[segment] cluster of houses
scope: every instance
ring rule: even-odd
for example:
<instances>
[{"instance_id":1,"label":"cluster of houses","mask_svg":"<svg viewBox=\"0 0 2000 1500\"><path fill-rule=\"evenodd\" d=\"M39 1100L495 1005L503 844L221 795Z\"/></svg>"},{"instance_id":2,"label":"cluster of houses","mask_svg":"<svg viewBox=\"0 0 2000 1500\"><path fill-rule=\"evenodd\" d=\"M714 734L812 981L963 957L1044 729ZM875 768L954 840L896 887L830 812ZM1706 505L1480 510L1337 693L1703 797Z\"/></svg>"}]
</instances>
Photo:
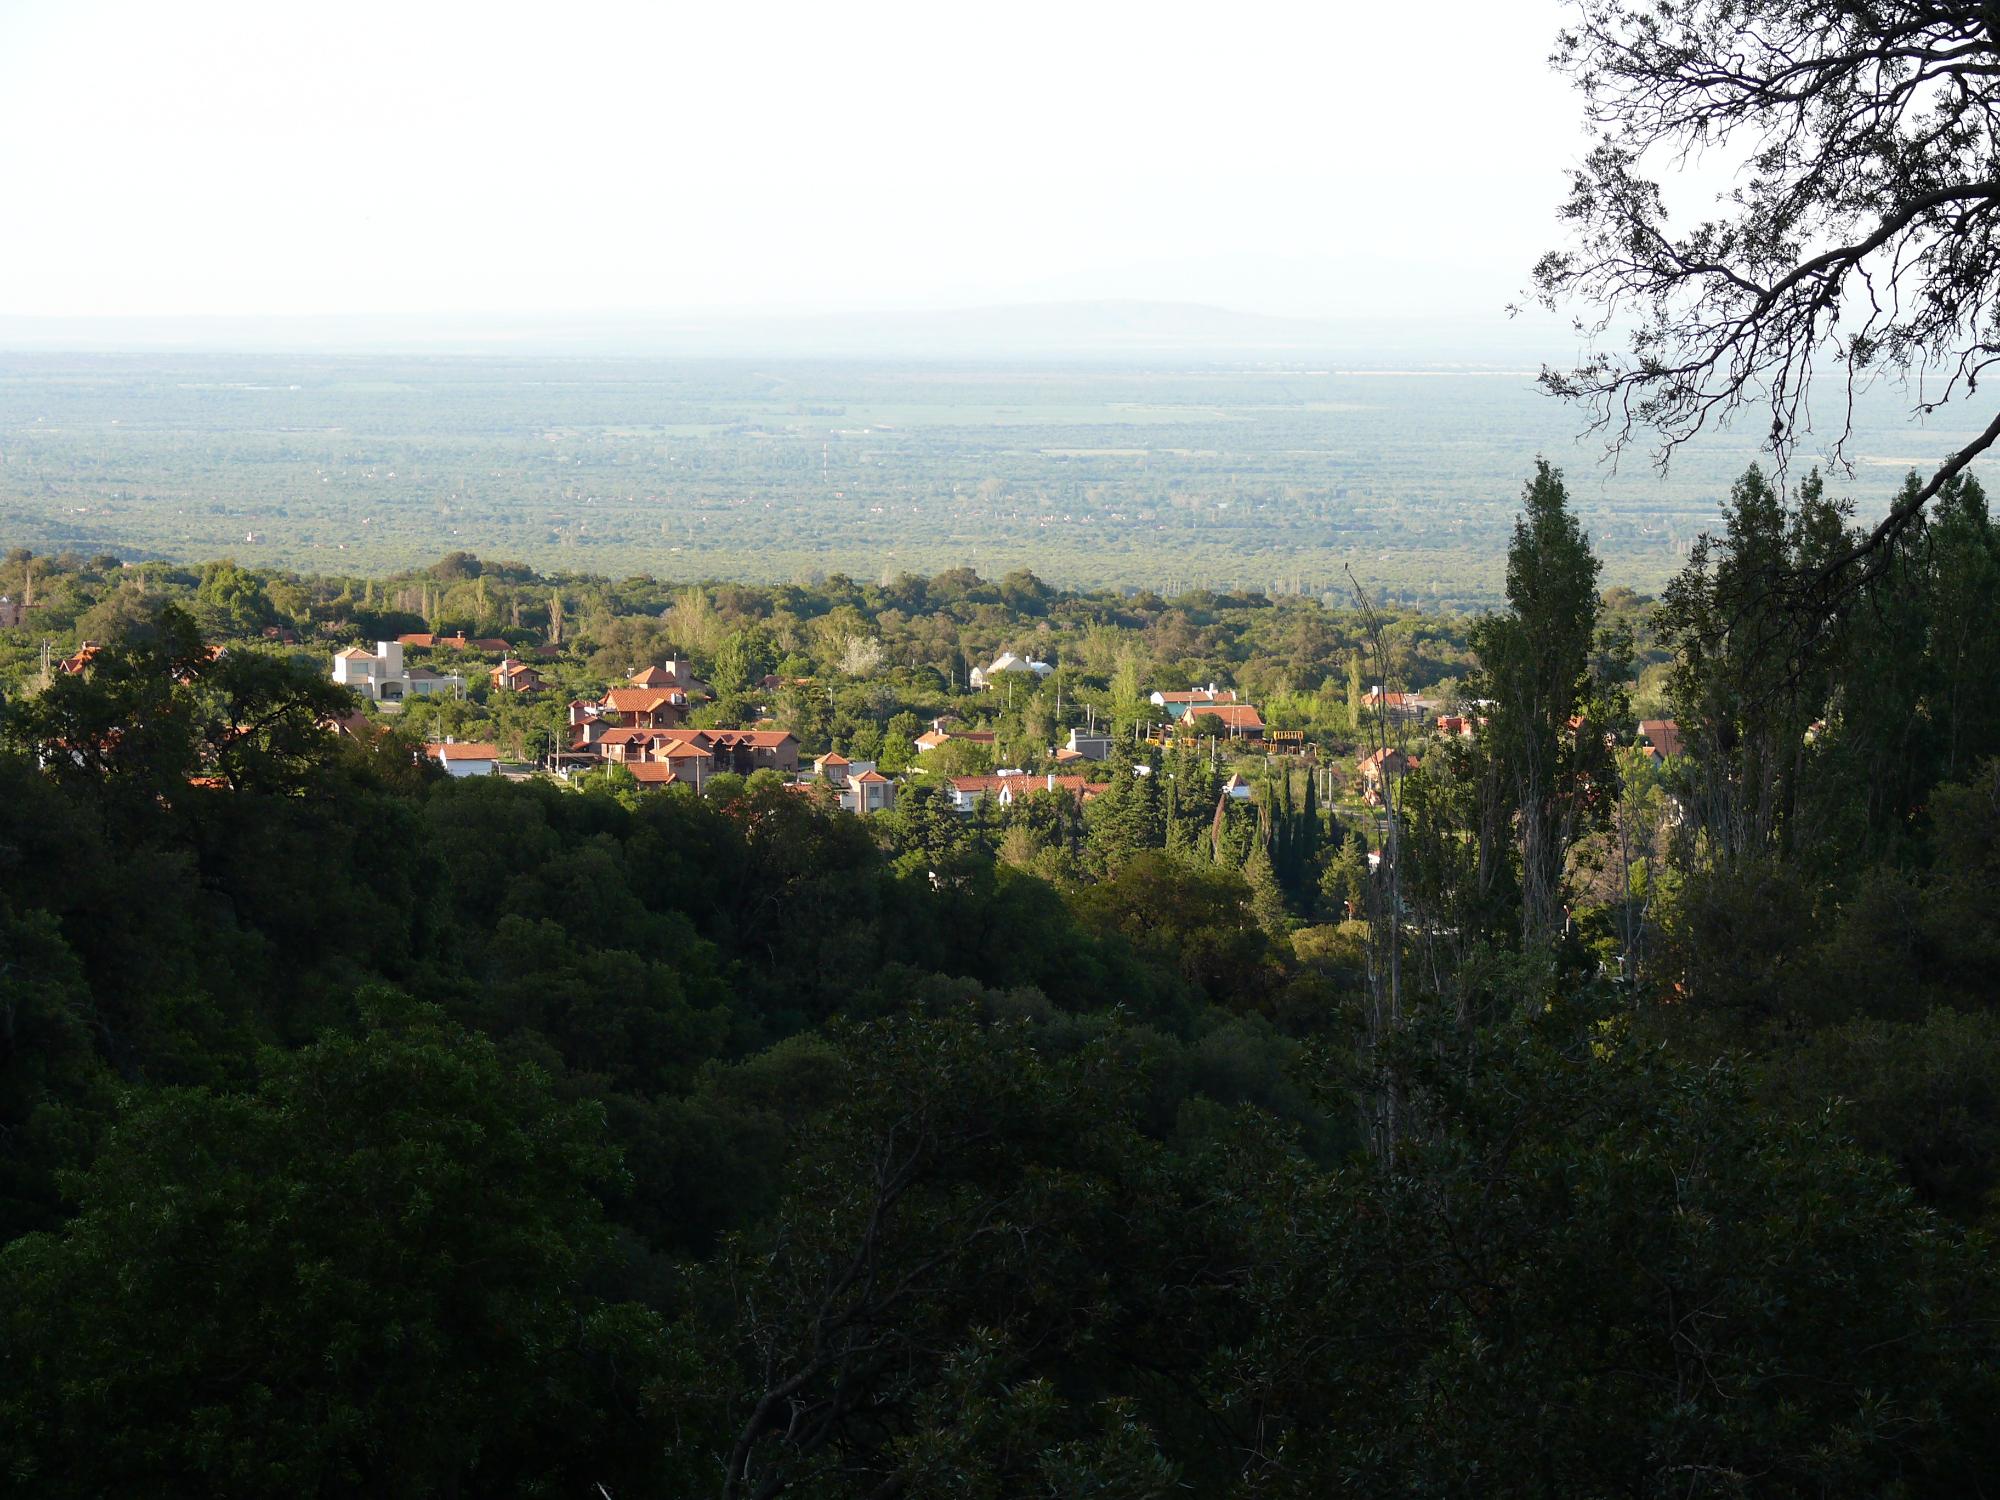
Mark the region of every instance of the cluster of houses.
<instances>
[{"instance_id":1,"label":"cluster of houses","mask_svg":"<svg viewBox=\"0 0 2000 1500\"><path fill-rule=\"evenodd\" d=\"M334 655L332 681L349 688L391 712L412 698L442 696L465 697L468 679L460 672L440 672L426 665L412 665L404 659L407 650L433 651L443 649L501 655L503 659L487 671L494 690L525 695L543 692L547 685L539 668L513 656L514 646L501 638L468 638L463 635L443 636L427 633L407 633L392 641L378 641L373 647L355 646ZM544 659L560 654L558 647L543 646L535 654Z\"/></svg>"},{"instance_id":2,"label":"cluster of houses","mask_svg":"<svg viewBox=\"0 0 2000 1500\"><path fill-rule=\"evenodd\" d=\"M685 786L700 795L715 775L771 770L801 794L824 789L841 807L863 816L895 807L898 783L871 763L828 753L802 767L800 742L791 731L777 728L694 728L688 723L693 709L714 696L683 657L643 669L595 699L575 699L567 705L565 741L551 746L543 765L558 776L616 765L645 787ZM547 691L542 671L499 640L412 635L341 652L334 658L333 679L386 708L416 697L465 694L465 676L406 664L405 647L503 653L489 671L491 691L527 695ZM1065 744L1053 748L1053 771L1000 770L939 778L954 808L969 813L984 801L1005 807L1037 793L1063 793L1085 804L1105 788L1080 772L1112 755L1113 737L1093 726L1070 730ZM1268 731L1258 707L1213 682L1204 688L1155 691L1149 699L1167 721L1159 738L1195 734L1277 752L1306 749L1303 733ZM1364 708L1392 724L1424 724L1440 739L1472 739L1487 722L1476 702L1455 713L1441 713L1435 700L1377 685L1364 694ZM1393 781L1415 769L1417 757L1394 744L1362 755L1356 768L1363 797L1380 805ZM502 759L494 743L447 741L427 747L432 758L454 776L496 774ZM954 742L995 750L997 734L941 717L913 742L920 755ZM973 687L992 689L1010 672L1047 676L1049 664L1009 652L970 674ZM1657 763L1682 753L1678 729L1673 720L1642 720L1637 742ZM1249 786L1234 777L1228 795L1249 796Z\"/></svg>"},{"instance_id":3,"label":"cluster of houses","mask_svg":"<svg viewBox=\"0 0 2000 1500\"><path fill-rule=\"evenodd\" d=\"M594 699L578 698L566 705L566 741L551 749L543 764L559 777L614 765L647 787L685 786L700 795L716 774L774 770L799 794L827 794L843 809L864 816L895 808L899 784L871 763L829 752L802 766L798 738L789 730L696 728L688 724L692 709L713 696L686 659L674 658L641 671ZM1080 772L1004 770L942 777L937 781L954 809L970 815L982 802L1006 808L1039 793L1059 793L1086 804L1107 789ZM402 642L384 642L370 652L358 647L335 658L335 677L380 703L416 696L401 657ZM500 773L502 755L494 742L448 740L428 746L426 751L448 774L461 777ZM1263 728L1255 709L1223 691L1211 689L1197 694L1173 694L1170 702L1184 710L1194 705L1222 708L1235 738L1254 738ZM1114 743L1109 731L1075 728L1053 757L1060 764L1099 762L1109 757ZM919 754L958 740L992 749L997 735L940 718L912 744ZM510 657L493 669L494 686L503 691L536 692L543 686L535 668ZM1227 794L1239 800L1249 795L1249 784L1234 776Z\"/></svg>"}]
</instances>

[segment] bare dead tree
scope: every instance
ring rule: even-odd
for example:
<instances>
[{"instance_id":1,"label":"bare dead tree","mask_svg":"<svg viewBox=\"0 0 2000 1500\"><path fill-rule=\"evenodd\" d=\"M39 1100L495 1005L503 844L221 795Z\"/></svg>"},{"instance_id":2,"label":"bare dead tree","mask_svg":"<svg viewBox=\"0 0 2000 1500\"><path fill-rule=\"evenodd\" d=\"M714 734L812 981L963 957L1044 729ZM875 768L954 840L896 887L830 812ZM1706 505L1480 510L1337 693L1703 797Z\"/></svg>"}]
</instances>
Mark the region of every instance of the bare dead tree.
<instances>
[{"instance_id":1,"label":"bare dead tree","mask_svg":"<svg viewBox=\"0 0 2000 1500\"><path fill-rule=\"evenodd\" d=\"M1845 467L1856 396L1878 379L1904 383L1913 416L1980 399L1979 385L2000 351L2000 7L1963 0L1657 0L1576 0L1574 22L1560 34L1551 63L1580 87L1593 142L1561 211L1571 243L1543 257L1532 274L1536 296L1550 308L1581 306L1575 327L1589 342L1625 345L1588 354L1573 370L1544 370L1545 388L1583 404L1614 452L1645 435L1662 467L1685 441L1745 407L1769 409L1767 444L1780 473L1821 418L1831 461ZM1781 581L1806 613L1877 578L1900 537L1948 481L2000 439L2000 413L1993 413L1878 522L1805 577ZM1703 157L1741 165L1714 215L1683 228L1669 225L1664 185L1675 171Z\"/></svg>"}]
</instances>

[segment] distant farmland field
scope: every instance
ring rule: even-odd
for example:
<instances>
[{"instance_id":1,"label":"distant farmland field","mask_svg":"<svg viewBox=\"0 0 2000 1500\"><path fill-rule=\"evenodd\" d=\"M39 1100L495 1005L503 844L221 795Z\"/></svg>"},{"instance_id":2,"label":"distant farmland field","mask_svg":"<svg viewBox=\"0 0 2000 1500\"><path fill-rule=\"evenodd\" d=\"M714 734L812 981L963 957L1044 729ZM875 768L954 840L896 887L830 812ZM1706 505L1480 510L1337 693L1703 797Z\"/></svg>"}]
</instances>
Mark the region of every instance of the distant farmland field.
<instances>
[{"instance_id":1,"label":"distant farmland field","mask_svg":"<svg viewBox=\"0 0 2000 1500\"><path fill-rule=\"evenodd\" d=\"M1519 488L1537 453L1561 464L1613 581L1656 589L1756 452L1753 426L1703 440L1660 477L1638 453L1612 472L1574 414L1537 393L1528 370L842 364L833 362L197 355L0 355L0 545L190 560L223 556L317 573L379 572L461 549L549 568L764 580L840 572L866 577L971 564L989 575L1024 566L1064 584L1345 590L1347 571L1401 599L1477 604L1494 597ZM1946 450L1965 419L1914 428L1886 396L1861 411L1848 492L1862 514L1879 511L1906 468Z\"/></svg>"}]
</instances>

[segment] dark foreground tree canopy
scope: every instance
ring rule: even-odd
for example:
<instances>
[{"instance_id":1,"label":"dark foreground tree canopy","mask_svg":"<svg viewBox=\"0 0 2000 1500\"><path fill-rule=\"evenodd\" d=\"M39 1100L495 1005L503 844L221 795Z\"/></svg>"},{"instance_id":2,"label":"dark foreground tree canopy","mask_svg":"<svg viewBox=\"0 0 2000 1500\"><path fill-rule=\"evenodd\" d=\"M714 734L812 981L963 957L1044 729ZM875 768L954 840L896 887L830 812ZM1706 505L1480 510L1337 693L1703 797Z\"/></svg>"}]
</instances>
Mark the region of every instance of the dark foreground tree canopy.
<instances>
[{"instance_id":1,"label":"dark foreground tree canopy","mask_svg":"<svg viewBox=\"0 0 2000 1500\"><path fill-rule=\"evenodd\" d=\"M0 797L0 1470L20 1494L683 1496L1953 1496L1991 1490L2000 1296L1990 1239L2000 1187L2000 711L2000 546L1976 483L1946 485L1854 608L1786 656L1766 650L1759 580L1851 542L1850 522L1814 485L1789 493L1753 470L1663 600L1600 591L1598 562L1554 469L1527 485L1502 609L1475 622L1210 596L1166 600L1061 594L1027 575L765 590L545 578L462 555L388 584L12 556L0 588L39 600L9 643ZM538 721L492 695L335 733L353 703L326 680L327 649L365 633L459 626L562 639L547 669L579 690L681 647L716 686L714 711L798 714L802 739L891 763L931 715L988 723L1007 757L1106 721L1118 742L1087 804L1058 791L961 813L916 769L893 811L862 819L761 772L691 793L614 779L450 778L415 756L414 733L474 723L535 745ZM1307 751L1269 758L1151 745L1149 690L1213 681L1254 694ZM1038 642L1062 665L969 692L966 666ZM40 672L41 638L70 654L86 632L100 647L73 671ZM1396 717L1392 695L1421 689L1446 723Z\"/></svg>"}]
</instances>

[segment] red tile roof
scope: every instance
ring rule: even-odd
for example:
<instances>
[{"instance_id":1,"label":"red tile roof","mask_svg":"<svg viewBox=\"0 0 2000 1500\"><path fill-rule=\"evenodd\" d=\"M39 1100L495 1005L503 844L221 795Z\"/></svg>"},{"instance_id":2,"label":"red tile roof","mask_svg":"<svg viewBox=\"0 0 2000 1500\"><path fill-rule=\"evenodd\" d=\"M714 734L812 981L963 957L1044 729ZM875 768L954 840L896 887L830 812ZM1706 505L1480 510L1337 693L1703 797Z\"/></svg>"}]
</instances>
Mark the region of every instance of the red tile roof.
<instances>
[{"instance_id":1,"label":"red tile roof","mask_svg":"<svg viewBox=\"0 0 2000 1500\"><path fill-rule=\"evenodd\" d=\"M1398 775L1403 774L1417 763L1415 759L1396 747L1389 747L1373 751L1359 760L1357 769L1365 774L1369 771L1387 769L1388 773Z\"/></svg>"},{"instance_id":2,"label":"red tile roof","mask_svg":"<svg viewBox=\"0 0 2000 1500\"><path fill-rule=\"evenodd\" d=\"M58 665L58 669L66 674L75 675L87 669L104 648L100 644L84 641L78 651L71 656L63 659Z\"/></svg>"},{"instance_id":3,"label":"red tile roof","mask_svg":"<svg viewBox=\"0 0 2000 1500\"><path fill-rule=\"evenodd\" d=\"M1254 706L1247 704L1215 703L1217 704L1199 706L1191 711L1181 722L1190 725L1198 718L1212 716L1221 721L1226 728L1234 730L1261 730L1264 726L1260 713Z\"/></svg>"},{"instance_id":4,"label":"red tile roof","mask_svg":"<svg viewBox=\"0 0 2000 1500\"><path fill-rule=\"evenodd\" d=\"M670 765L657 762L634 762L625 765L625 769L642 784L663 786L679 782L683 779Z\"/></svg>"},{"instance_id":5,"label":"red tile roof","mask_svg":"<svg viewBox=\"0 0 2000 1500\"><path fill-rule=\"evenodd\" d=\"M322 725L328 732L360 740L374 739L388 733L388 726L370 720L363 712L356 711L346 715L332 716L321 721Z\"/></svg>"},{"instance_id":6,"label":"red tile roof","mask_svg":"<svg viewBox=\"0 0 2000 1500\"><path fill-rule=\"evenodd\" d=\"M663 692L648 688L613 688L605 693L601 706L612 711L650 713L663 707L678 706L685 703L685 694Z\"/></svg>"},{"instance_id":7,"label":"red tile roof","mask_svg":"<svg viewBox=\"0 0 2000 1500\"><path fill-rule=\"evenodd\" d=\"M1680 756L1683 752L1681 734L1677 721L1669 719L1640 720L1638 727L1639 734L1653 750L1664 757Z\"/></svg>"},{"instance_id":8,"label":"red tile roof","mask_svg":"<svg viewBox=\"0 0 2000 1500\"><path fill-rule=\"evenodd\" d=\"M442 762L458 760L499 760L499 752L496 744L488 742L433 743L426 747L427 753Z\"/></svg>"}]
</instances>

